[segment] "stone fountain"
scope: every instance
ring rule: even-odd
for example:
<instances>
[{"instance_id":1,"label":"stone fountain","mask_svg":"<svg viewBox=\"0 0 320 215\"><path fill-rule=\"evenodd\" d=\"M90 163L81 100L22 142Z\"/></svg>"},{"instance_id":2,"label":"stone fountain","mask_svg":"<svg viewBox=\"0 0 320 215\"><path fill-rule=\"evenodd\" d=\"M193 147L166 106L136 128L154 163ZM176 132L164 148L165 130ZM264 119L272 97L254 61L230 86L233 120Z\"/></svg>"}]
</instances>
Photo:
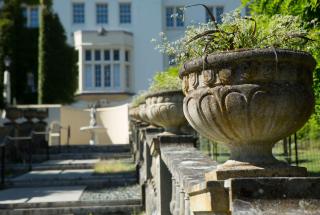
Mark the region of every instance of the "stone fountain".
<instances>
[{"instance_id":1,"label":"stone fountain","mask_svg":"<svg viewBox=\"0 0 320 215\"><path fill-rule=\"evenodd\" d=\"M97 110L96 109L96 105L92 105L90 109L90 119L89 126L85 126L80 128L80 131L89 132L90 134L90 139L89 143L90 145L94 145L99 144L98 132L99 133L105 132L106 128L102 126L98 125L97 126L96 114Z\"/></svg>"}]
</instances>

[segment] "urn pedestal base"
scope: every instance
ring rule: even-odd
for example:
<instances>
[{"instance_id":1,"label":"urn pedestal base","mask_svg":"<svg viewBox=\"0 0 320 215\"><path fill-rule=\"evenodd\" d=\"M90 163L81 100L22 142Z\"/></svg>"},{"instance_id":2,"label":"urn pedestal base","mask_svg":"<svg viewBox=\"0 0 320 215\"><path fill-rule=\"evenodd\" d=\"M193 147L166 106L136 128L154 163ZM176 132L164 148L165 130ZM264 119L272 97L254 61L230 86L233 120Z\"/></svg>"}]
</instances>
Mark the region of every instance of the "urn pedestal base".
<instances>
[{"instance_id":1,"label":"urn pedestal base","mask_svg":"<svg viewBox=\"0 0 320 215\"><path fill-rule=\"evenodd\" d=\"M227 180L225 179L236 178L240 178L263 177L306 177L307 175L307 169L303 167L291 166L287 165L281 166L272 166L272 165L264 167L260 167L251 165L242 165L244 166L240 166L232 167L233 166L221 167L221 166L217 169L213 171L209 172L205 174L206 181Z\"/></svg>"}]
</instances>

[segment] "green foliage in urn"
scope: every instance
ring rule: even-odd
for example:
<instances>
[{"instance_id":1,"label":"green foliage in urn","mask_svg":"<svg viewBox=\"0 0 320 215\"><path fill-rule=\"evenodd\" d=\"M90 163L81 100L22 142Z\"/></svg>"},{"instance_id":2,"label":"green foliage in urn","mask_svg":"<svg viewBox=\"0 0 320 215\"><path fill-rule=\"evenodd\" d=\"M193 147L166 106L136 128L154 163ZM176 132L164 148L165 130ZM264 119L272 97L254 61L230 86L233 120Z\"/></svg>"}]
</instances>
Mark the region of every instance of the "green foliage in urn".
<instances>
[{"instance_id":1,"label":"green foliage in urn","mask_svg":"<svg viewBox=\"0 0 320 215\"><path fill-rule=\"evenodd\" d=\"M161 72L157 72L153 78L153 79L150 85L149 90L152 93L162 91L181 90L182 84L182 83L179 77L178 76L178 71L179 73L178 67L170 67L165 71Z\"/></svg>"},{"instance_id":2,"label":"green foliage in urn","mask_svg":"<svg viewBox=\"0 0 320 215\"><path fill-rule=\"evenodd\" d=\"M131 103L131 107L137 107L141 104L145 102L145 99L147 95L147 92L145 91L141 91L136 95L134 96Z\"/></svg>"},{"instance_id":3,"label":"green foliage in urn","mask_svg":"<svg viewBox=\"0 0 320 215\"><path fill-rule=\"evenodd\" d=\"M223 16L223 24L217 24L213 22L191 26L186 29L185 36L178 40L173 42L169 41L165 34L161 33L161 38L156 47L161 52L171 56L175 56L175 63L180 64L194 58L198 58L211 53L223 51L236 50L254 48L265 48L269 47L280 48L284 48L296 50L301 50L311 52L312 50L320 48L320 44L314 41L320 37L314 29L306 29L305 27L309 23L304 23L299 16L283 15L276 14L271 17L264 15L255 15L251 17L242 17L239 10L237 10Z\"/></svg>"}]
</instances>

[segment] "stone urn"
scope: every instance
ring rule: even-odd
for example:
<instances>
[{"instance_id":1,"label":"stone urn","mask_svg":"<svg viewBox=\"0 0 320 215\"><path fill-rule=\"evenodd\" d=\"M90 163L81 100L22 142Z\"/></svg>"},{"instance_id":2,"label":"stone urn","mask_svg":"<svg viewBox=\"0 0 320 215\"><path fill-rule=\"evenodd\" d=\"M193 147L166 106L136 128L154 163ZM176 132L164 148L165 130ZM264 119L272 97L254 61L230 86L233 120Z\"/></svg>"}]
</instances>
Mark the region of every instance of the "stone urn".
<instances>
[{"instance_id":1,"label":"stone urn","mask_svg":"<svg viewBox=\"0 0 320 215\"><path fill-rule=\"evenodd\" d=\"M139 116L142 121L146 123L150 124L150 122L147 116L146 111L146 103L143 103L139 105Z\"/></svg>"},{"instance_id":2,"label":"stone urn","mask_svg":"<svg viewBox=\"0 0 320 215\"><path fill-rule=\"evenodd\" d=\"M28 119L26 120L29 121L33 121L31 120L35 117L37 110L33 108L28 108L23 110L23 114L24 118Z\"/></svg>"},{"instance_id":3,"label":"stone urn","mask_svg":"<svg viewBox=\"0 0 320 215\"><path fill-rule=\"evenodd\" d=\"M237 177L276 176L302 176L306 175L306 169L301 167L294 167L279 161L272 154L272 148L276 142L300 129L308 119L314 109L314 98L312 88L312 72L316 63L310 53L281 49L250 49L235 51L223 52L209 55L205 58L193 60L185 63L180 72L180 77L183 81L183 90L186 96L184 100L184 113L190 125L202 135L212 140L226 144L230 150L231 154L230 159L213 172L206 175L206 177L215 180Z\"/></svg>"},{"instance_id":4,"label":"stone urn","mask_svg":"<svg viewBox=\"0 0 320 215\"><path fill-rule=\"evenodd\" d=\"M139 115L139 108L138 106L136 107L130 107L129 110L129 117L133 120L137 122L140 122L141 120L140 116Z\"/></svg>"},{"instance_id":5,"label":"stone urn","mask_svg":"<svg viewBox=\"0 0 320 215\"><path fill-rule=\"evenodd\" d=\"M177 91L166 91L150 94L146 98L147 110L147 114L150 122L156 125L163 127L164 131L161 135L174 135L181 134L181 127L185 126L187 123L183 113L183 100L184 96L181 90Z\"/></svg>"},{"instance_id":6,"label":"stone urn","mask_svg":"<svg viewBox=\"0 0 320 215\"><path fill-rule=\"evenodd\" d=\"M23 116L23 110L15 107L10 107L5 110L6 112L6 113L5 117L11 121L12 122L14 122L19 118Z\"/></svg>"},{"instance_id":7,"label":"stone urn","mask_svg":"<svg viewBox=\"0 0 320 215\"><path fill-rule=\"evenodd\" d=\"M40 121L42 121L48 117L48 109L46 108L38 108L36 112L34 113L34 117L38 119Z\"/></svg>"}]
</instances>

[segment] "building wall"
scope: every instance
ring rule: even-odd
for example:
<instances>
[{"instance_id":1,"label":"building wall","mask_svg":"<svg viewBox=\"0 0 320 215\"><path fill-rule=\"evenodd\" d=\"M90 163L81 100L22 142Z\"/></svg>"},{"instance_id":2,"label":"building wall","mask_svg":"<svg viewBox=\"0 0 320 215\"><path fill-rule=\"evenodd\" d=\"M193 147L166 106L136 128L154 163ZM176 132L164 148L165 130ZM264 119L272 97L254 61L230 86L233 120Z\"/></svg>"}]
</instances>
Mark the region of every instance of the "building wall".
<instances>
[{"instance_id":1,"label":"building wall","mask_svg":"<svg viewBox=\"0 0 320 215\"><path fill-rule=\"evenodd\" d=\"M148 89L149 81L157 71L163 71L168 65L167 58L154 49L154 45L150 42L152 38L158 38L159 32L166 32L170 40L176 40L182 36L185 28L167 28L165 20L165 8L168 6L181 6L199 3L192 0L54 0L53 8L58 13L67 35L69 44L74 44L74 32L80 30L97 30L102 27L107 30L124 30L133 33L133 49L132 62L133 66L131 80L131 92L137 93L138 91ZM194 7L186 9L185 16L185 24L197 23L205 21L205 9L202 7ZM85 2L85 24L72 24L72 2ZM131 24L119 24L119 2L131 2L132 20ZM240 6L240 0L205 0L200 2L210 6L224 6L224 11L228 12ZM108 3L108 14L109 12L108 24L96 24L96 16L95 5L102 2Z\"/></svg>"}]
</instances>

